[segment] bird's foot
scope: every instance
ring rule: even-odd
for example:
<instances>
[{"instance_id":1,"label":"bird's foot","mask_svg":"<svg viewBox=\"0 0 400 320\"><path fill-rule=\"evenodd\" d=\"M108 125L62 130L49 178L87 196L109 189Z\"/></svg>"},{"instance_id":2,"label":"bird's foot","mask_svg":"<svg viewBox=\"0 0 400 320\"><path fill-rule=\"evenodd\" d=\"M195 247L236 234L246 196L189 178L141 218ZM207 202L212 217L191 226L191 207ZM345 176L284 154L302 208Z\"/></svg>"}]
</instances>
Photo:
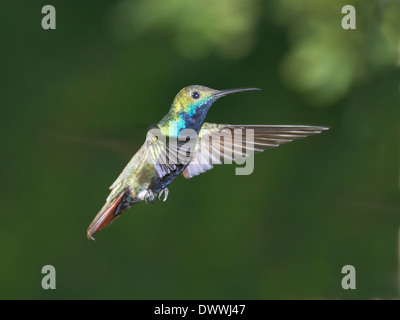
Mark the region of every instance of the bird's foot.
<instances>
[{"instance_id":1,"label":"bird's foot","mask_svg":"<svg viewBox=\"0 0 400 320\"><path fill-rule=\"evenodd\" d=\"M165 188L161 190L158 194L158 199L163 202L165 202L167 200L169 192L169 189L167 188Z\"/></svg>"},{"instance_id":2,"label":"bird's foot","mask_svg":"<svg viewBox=\"0 0 400 320\"><path fill-rule=\"evenodd\" d=\"M144 200L146 204L148 204L153 203L155 198L155 194L150 190L146 190L145 194L144 195Z\"/></svg>"}]
</instances>

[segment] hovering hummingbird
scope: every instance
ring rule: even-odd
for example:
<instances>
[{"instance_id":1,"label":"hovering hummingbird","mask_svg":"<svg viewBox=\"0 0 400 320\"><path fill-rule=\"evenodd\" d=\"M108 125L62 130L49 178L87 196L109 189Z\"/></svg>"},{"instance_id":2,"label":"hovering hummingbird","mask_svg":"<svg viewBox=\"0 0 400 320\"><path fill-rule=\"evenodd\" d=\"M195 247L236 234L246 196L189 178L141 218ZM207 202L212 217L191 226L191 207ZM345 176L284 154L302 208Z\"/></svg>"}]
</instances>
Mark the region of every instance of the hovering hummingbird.
<instances>
[{"instance_id":1,"label":"hovering hummingbird","mask_svg":"<svg viewBox=\"0 0 400 320\"><path fill-rule=\"evenodd\" d=\"M96 216L88 228L87 237L94 240L93 236L111 223L125 211L141 201L152 202L156 196L164 202L168 195L168 185L178 176L182 173L185 178L191 178L213 168L213 164L223 164L221 158L236 161L241 157L246 157L297 139L320 133L328 128L320 126L286 125L240 125L218 124L203 122L212 104L221 97L234 93L261 89L255 88L244 88L224 90L217 90L198 85L193 85L184 88L177 94L169 111L160 122L148 131L145 142L133 157L116 180L110 187L111 191L104 206ZM193 132L191 147L180 152L183 143L187 143L187 133L185 141L177 140L184 132ZM223 132L232 133L235 137L234 141L227 139L212 139ZM170 154L185 154L184 160L179 160ZM243 133L247 131L253 134L236 134L238 130Z\"/></svg>"}]
</instances>

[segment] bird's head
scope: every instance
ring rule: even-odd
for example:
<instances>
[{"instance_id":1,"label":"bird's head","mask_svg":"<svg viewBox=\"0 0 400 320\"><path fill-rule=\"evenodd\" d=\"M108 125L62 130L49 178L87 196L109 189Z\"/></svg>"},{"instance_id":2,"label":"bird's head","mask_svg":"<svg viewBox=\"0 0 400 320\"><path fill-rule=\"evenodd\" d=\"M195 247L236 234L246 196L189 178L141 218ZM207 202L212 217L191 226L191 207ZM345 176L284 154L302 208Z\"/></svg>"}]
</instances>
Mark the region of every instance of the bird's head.
<instances>
[{"instance_id":1,"label":"bird's head","mask_svg":"<svg viewBox=\"0 0 400 320\"><path fill-rule=\"evenodd\" d=\"M256 90L261 90L257 88L245 88L222 90L217 90L203 86L197 85L193 85L184 88L177 94L173 102L172 106L172 110L174 113L183 114L187 117L192 118L190 117L197 118L202 122L212 104L219 98L226 95L233 93L245 91Z\"/></svg>"}]
</instances>

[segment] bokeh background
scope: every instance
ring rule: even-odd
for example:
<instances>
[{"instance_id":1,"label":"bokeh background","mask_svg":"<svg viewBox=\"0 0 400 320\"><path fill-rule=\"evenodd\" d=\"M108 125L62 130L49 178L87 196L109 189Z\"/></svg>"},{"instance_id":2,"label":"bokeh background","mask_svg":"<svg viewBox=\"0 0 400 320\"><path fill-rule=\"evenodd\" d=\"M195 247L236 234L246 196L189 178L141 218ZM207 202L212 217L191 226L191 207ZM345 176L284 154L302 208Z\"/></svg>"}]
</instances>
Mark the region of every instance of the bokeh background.
<instances>
[{"instance_id":1,"label":"bokeh background","mask_svg":"<svg viewBox=\"0 0 400 320\"><path fill-rule=\"evenodd\" d=\"M304 0L214 0L28 1L0 2L1 123L0 244L0 299L352 299L399 298L400 138L399 78L400 1ZM330 126L330 131L256 155L254 173L249 176L234 176L234 165L221 166L190 180L180 177L171 185L168 202L136 206L98 235L95 242L86 239L86 228L104 203L109 187L143 141L149 124L158 122L168 110L175 95L183 86L200 84L219 89L253 86L264 90L230 96L219 100L211 109L206 121L237 124L304 124ZM348 263L356 268L357 289L344 291L341 286L341 268ZM343 30L341 8L347 4L353 4L357 11L357 30ZM43 30L41 9L46 3L56 7L56 30ZM41 268L49 264L56 268L56 290L43 290Z\"/></svg>"}]
</instances>

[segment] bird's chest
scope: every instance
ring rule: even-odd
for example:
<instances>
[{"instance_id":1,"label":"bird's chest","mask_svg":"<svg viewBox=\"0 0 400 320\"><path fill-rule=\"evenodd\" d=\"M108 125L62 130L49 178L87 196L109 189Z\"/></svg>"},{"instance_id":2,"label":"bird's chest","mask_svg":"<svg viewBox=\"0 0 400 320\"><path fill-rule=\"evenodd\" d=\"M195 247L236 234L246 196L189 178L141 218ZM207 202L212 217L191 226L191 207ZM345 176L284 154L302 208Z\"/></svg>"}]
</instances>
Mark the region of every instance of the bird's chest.
<instances>
[{"instance_id":1,"label":"bird's chest","mask_svg":"<svg viewBox=\"0 0 400 320\"><path fill-rule=\"evenodd\" d=\"M195 112L186 114L186 113L182 114L180 117L181 121L185 124L182 127L182 129L189 129L193 130L197 133L199 132L202 125L204 121L206 116L206 112L203 110L196 110Z\"/></svg>"}]
</instances>

